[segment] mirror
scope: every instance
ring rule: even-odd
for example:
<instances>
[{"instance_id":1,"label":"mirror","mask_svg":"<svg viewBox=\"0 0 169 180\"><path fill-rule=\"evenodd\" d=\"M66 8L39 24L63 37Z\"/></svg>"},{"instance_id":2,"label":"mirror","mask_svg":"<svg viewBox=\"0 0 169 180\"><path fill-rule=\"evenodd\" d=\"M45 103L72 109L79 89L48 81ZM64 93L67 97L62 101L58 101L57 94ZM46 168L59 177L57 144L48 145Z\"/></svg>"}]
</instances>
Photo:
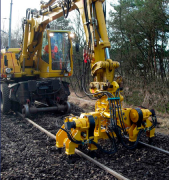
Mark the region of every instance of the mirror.
<instances>
[{"instance_id":1,"label":"mirror","mask_svg":"<svg viewBox=\"0 0 169 180\"><path fill-rule=\"evenodd\" d=\"M4 65L7 66L8 66L8 62L6 54L4 57Z\"/></svg>"}]
</instances>

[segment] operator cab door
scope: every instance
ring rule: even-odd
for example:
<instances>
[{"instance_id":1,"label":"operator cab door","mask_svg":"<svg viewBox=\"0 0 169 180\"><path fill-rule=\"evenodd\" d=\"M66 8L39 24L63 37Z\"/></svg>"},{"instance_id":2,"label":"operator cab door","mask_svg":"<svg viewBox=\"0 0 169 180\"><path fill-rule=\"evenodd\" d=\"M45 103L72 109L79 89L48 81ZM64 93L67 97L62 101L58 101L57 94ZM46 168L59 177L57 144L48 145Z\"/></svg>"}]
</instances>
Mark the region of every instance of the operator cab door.
<instances>
[{"instance_id":1,"label":"operator cab door","mask_svg":"<svg viewBox=\"0 0 169 180\"><path fill-rule=\"evenodd\" d=\"M41 70L40 76L45 78L46 77L62 77L71 76L73 72L72 52L72 45L69 33L71 32L67 31L52 31L47 30L47 32L44 32L43 36L42 47L40 65L40 72Z\"/></svg>"}]
</instances>

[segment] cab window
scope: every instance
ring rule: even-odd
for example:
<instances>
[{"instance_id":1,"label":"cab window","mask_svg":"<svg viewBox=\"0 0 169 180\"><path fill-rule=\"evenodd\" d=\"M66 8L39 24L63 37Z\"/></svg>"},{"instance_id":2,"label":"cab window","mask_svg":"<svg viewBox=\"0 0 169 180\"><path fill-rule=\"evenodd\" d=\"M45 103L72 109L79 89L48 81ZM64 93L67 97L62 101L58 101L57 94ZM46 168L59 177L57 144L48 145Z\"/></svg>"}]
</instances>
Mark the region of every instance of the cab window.
<instances>
[{"instance_id":1,"label":"cab window","mask_svg":"<svg viewBox=\"0 0 169 180\"><path fill-rule=\"evenodd\" d=\"M52 32L50 35L51 50L52 64L52 70L68 70L66 69L70 68L70 47L69 34L64 32L65 33L59 32Z\"/></svg>"},{"instance_id":2,"label":"cab window","mask_svg":"<svg viewBox=\"0 0 169 180\"><path fill-rule=\"evenodd\" d=\"M48 49L48 43L47 32L44 32L43 35L42 47L41 56L42 60L49 64L49 52L45 50Z\"/></svg>"}]
</instances>

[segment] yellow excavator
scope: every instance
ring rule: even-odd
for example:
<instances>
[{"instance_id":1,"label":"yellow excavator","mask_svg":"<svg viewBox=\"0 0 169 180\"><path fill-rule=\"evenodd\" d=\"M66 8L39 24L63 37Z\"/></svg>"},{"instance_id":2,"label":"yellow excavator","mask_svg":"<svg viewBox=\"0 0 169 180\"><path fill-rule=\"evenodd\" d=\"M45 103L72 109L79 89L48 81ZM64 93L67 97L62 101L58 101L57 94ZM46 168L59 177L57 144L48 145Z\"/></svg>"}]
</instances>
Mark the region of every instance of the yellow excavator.
<instances>
[{"instance_id":1,"label":"yellow excavator","mask_svg":"<svg viewBox=\"0 0 169 180\"><path fill-rule=\"evenodd\" d=\"M33 113L44 111L57 111L70 112L70 105L67 101L68 97L70 94L69 87L69 83L62 81L62 77L70 77L73 73L73 62L72 57L73 53L72 48L72 35L70 31L63 31L49 30L49 25L47 24L51 21L50 19L46 20L42 15L35 14L35 10L27 9L26 13L26 17L23 22L24 37L21 48L8 48L1 50L1 78L3 82L1 85L1 109L2 113L8 113L11 108L16 111L21 110L26 117ZM54 18L60 17L60 15Z\"/></svg>"},{"instance_id":2,"label":"yellow excavator","mask_svg":"<svg viewBox=\"0 0 169 180\"><path fill-rule=\"evenodd\" d=\"M90 63L91 71L94 80L90 84L90 94L86 94L95 97L97 100L95 104L95 112L83 113L79 117L70 115L64 119L64 123L56 135L56 146L59 150L64 147L67 155L71 155L75 153L75 149L82 145L87 145L89 150L93 151L99 149L106 153L111 154L115 153L117 150L118 143L122 143L126 148L131 149L136 147L142 132L146 132L146 134L150 139L154 136L157 120L154 110L150 110L145 108L126 108L122 107L123 96L121 95L122 89L120 86L121 78L115 79L115 69L119 67L119 62L111 60L109 52L110 44L108 37L105 20L105 15L104 0L51 0L47 3L42 2L39 12L28 8L26 18L24 21L24 39L21 49L7 49L1 51L1 76L4 82L1 87L2 107L2 112L8 112L13 103L16 108L16 103L20 104L23 108L24 115L40 111L49 110L70 111L70 106L66 99L70 93L68 87L68 83L61 81L61 77L68 77L72 75L73 71L71 35L69 31L52 31L48 29L48 23L62 16L67 17L69 12L73 10L78 9L82 19L86 38L86 45L83 56L85 62ZM105 149L99 145L99 139L109 139L111 144L111 149ZM41 108L36 107L36 101L45 100L48 106ZM128 145L125 139L127 136L132 145ZM57 46L53 45L57 43Z\"/></svg>"}]
</instances>

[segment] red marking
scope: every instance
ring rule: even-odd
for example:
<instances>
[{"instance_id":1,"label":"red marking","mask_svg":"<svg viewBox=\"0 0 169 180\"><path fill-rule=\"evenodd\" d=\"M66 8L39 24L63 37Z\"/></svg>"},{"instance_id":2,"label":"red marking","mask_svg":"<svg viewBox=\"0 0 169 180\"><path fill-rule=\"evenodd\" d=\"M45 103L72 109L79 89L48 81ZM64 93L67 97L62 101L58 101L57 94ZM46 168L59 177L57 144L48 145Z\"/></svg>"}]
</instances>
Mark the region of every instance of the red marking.
<instances>
[{"instance_id":1,"label":"red marking","mask_svg":"<svg viewBox=\"0 0 169 180\"><path fill-rule=\"evenodd\" d=\"M87 54L88 53L84 53L83 55L85 59L87 55Z\"/></svg>"},{"instance_id":2,"label":"red marking","mask_svg":"<svg viewBox=\"0 0 169 180\"><path fill-rule=\"evenodd\" d=\"M57 102L60 102L60 97L55 98L57 99Z\"/></svg>"},{"instance_id":3,"label":"red marking","mask_svg":"<svg viewBox=\"0 0 169 180\"><path fill-rule=\"evenodd\" d=\"M30 100L29 99L26 100L28 105L29 103L30 105Z\"/></svg>"}]
</instances>

